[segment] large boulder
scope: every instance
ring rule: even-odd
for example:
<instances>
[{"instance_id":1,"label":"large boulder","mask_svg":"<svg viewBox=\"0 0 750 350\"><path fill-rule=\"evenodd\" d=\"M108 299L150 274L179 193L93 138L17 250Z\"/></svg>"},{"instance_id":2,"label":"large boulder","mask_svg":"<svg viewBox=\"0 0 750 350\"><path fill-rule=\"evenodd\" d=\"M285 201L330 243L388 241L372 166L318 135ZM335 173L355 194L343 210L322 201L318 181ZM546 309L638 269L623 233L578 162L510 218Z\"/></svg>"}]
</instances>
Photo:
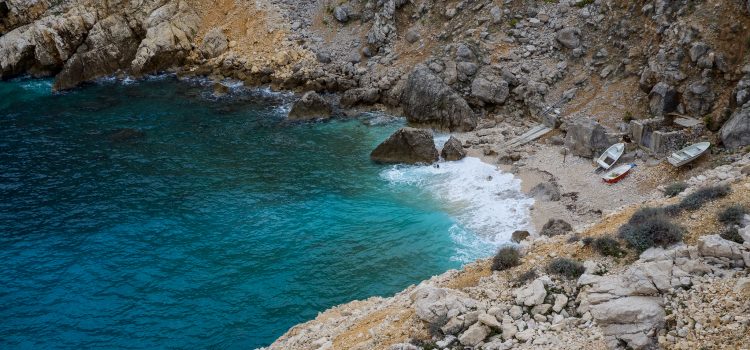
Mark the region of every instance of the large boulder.
<instances>
[{"instance_id":1,"label":"large boulder","mask_svg":"<svg viewBox=\"0 0 750 350\"><path fill-rule=\"evenodd\" d=\"M486 338L490 334L491 330L489 327L479 322L477 322L462 334L460 335L458 339L461 344L465 346L472 347L476 346Z\"/></svg>"},{"instance_id":2,"label":"large boulder","mask_svg":"<svg viewBox=\"0 0 750 350\"><path fill-rule=\"evenodd\" d=\"M661 116L675 111L679 102L677 98L677 92L673 87L663 82L658 82L652 89L649 95L649 107L652 115Z\"/></svg>"},{"instance_id":3,"label":"large boulder","mask_svg":"<svg viewBox=\"0 0 750 350\"><path fill-rule=\"evenodd\" d=\"M556 40L563 46L569 49L574 49L580 46L581 42L580 37L580 30L577 28L570 27L568 28L564 28L557 32L556 36Z\"/></svg>"},{"instance_id":4,"label":"large boulder","mask_svg":"<svg viewBox=\"0 0 750 350\"><path fill-rule=\"evenodd\" d=\"M445 142L441 151L441 155L445 160L450 161L454 161L462 159L466 156L466 152L463 147L460 141L456 137L451 136L448 141Z\"/></svg>"},{"instance_id":5,"label":"large boulder","mask_svg":"<svg viewBox=\"0 0 750 350\"><path fill-rule=\"evenodd\" d=\"M655 338L650 334L664 326L666 313L661 305L661 298L644 296L630 296L602 303L592 307L591 314L601 328L604 334L608 337L609 343L614 349L619 342L623 342L633 349L646 349L655 346Z\"/></svg>"},{"instance_id":6,"label":"large boulder","mask_svg":"<svg viewBox=\"0 0 750 350\"><path fill-rule=\"evenodd\" d=\"M736 110L728 121L724 124L720 130L720 135L723 145L728 148L738 148L750 145L750 102L746 102L742 107Z\"/></svg>"},{"instance_id":7,"label":"large boulder","mask_svg":"<svg viewBox=\"0 0 750 350\"><path fill-rule=\"evenodd\" d=\"M372 151L370 156L372 160L381 163L406 163L410 164L421 163L433 163L439 159L439 155L434 143L433 135L430 130L406 127L400 129L379 145Z\"/></svg>"},{"instance_id":8,"label":"large boulder","mask_svg":"<svg viewBox=\"0 0 750 350\"><path fill-rule=\"evenodd\" d=\"M228 40L226 36L220 28L213 28L206 33L202 41L201 50L204 56L208 58L213 58L218 56L225 52L228 48Z\"/></svg>"},{"instance_id":9,"label":"large boulder","mask_svg":"<svg viewBox=\"0 0 750 350\"><path fill-rule=\"evenodd\" d=\"M515 301L517 305L525 306L530 307L543 304L544 300L547 295L547 291L545 287L545 280L540 277L535 280L530 284L526 286L515 291Z\"/></svg>"},{"instance_id":10,"label":"large boulder","mask_svg":"<svg viewBox=\"0 0 750 350\"><path fill-rule=\"evenodd\" d=\"M486 103L493 104L503 104L509 95L509 86L507 82L499 77L491 74L485 75L479 74L473 81L471 85L471 95Z\"/></svg>"},{"instance_id":11,"label":"large boulder","mask_svg":"<svg viewBox=\"0 0 750 350\"><path fill-rule=\"evenodd\" d=\"M356 88L345 91L341 97L340 102L341 106L345 108L349 108L358 105L372 105L380 100L380 93L379 89L375 88Z\"/></svg>"},{"instance_id":12,"label":"large boulder","mask_svg":"<svg viewBox=\"0 0 750 350\"><path fill-rule=\"evenodd\" d=\"M473 112L465 100L447 85L426 66L421 64L416 66L409 76L401 96L401 101L406 118L411 123L435 126L452 131L470 131L476 127L477 121Z\"/></svg>"},{"instance_id":13,"label":"large boulder","mask_svg":"<svg viewBox=\"0 0 750 350\"><path fill-rule=\"evenodd\" d=\"M683 95L683 102L686 112L692 116L701 117L707 114L712 110L715 98L715 94L706 83L700 82L694 82L688 85Z\"/></svg>"},{"instance_id":14,"label":"large boulder","mask_svg":"<svg viewBox=\"0 0 750 350\"><path fill-rule=\"evenodd\" d=\"M296 101L293 105L288 115L288 119L293 120L302 120L325 119L330 118L332 111L331 104L314 91L306 92L298 101Z\"/></svg>"},{"instance_id":15,"label":"large boulder","mask_svg":"<svg viewBox=\"0 0 750 350\"><path fill-rule=\"evenodd\" d=\"M589 119L581 119L569 125L567 130L567 134L565 140L565 146L575 155L590 158L597 157L610 146L617 141L617 137L608 133L606 129L596 121Z\"/></svg>"}]
</instances>

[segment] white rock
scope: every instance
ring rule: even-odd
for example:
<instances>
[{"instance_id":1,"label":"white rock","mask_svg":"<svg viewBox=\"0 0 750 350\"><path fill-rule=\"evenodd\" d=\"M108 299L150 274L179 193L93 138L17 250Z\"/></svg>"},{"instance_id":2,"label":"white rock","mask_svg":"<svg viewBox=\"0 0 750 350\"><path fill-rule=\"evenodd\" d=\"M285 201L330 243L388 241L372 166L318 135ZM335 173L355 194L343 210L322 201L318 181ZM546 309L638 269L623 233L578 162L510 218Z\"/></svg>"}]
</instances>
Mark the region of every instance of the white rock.
<instances>
[{"instance_id":1,"label":"white rock","mask_svg":"<svg viewBox=\"0 0 750 350\"><path fill-rule=\"evenodd\" d=\"M562 294L556 294L554 304L552 308L553 310L554 311L559 313L565 306L568 302L568 298L566 295Z\"/></svg>"},{"instance_id":2,"label":"white rock","mask_svg":"<svg viewBox=\"0 0 750 350\"><path fill-rule=\"evenodd\" d=\"M528 329L517 333L515 336L518 340L522 342L526 342L530 340L534 337L535 333L536 332L532 329Z\"/></svg>"},{"instance_id":3,"label":"white rock","mask_svg":"<svg viewBox=\"0 0 750 350\"><path fill-rule=\"evenodd\" d=\"M474 347L485 339L490 333L490 328L480 323L476 323L458 337L459 341L462 345Z\"/></svg>"},{"instance_id":4,"label":"white rock","mask_svg":"<svg viewBox=\"0 0 750 350\"><path fill-rule=\"evenodd\" d=\"M529 285L516 291L516 303L520 305L531 306L542 304L547 293L546 292L545 286L541 278L538 278Z\"/></svg>"},{"instance_id":5,"label":"white rock","mask_svg":"<svg viewBox=\"0 0 750 350\"><path fill-rule=\"evenodd\" d=\"M519 319L523 314L523 310L520 306L516 305L515 305L510 308L509 315L514 319Z\"/></svg>"}]
</instances>

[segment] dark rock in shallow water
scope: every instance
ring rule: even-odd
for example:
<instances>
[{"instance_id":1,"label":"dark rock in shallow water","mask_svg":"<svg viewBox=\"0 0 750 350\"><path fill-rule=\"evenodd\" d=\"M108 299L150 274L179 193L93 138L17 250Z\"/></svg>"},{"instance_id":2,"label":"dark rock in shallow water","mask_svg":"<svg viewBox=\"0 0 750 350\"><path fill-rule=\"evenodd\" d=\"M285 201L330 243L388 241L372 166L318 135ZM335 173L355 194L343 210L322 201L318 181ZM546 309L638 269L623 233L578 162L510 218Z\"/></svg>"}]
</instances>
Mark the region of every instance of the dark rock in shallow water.
<instances>
[{"instance_id":1,"label":"dark rock in shallow water","mask_svg":"<svg viewBox=\"0 0 750 350\"><path fill-rule=\"evenodd\" d=\"M447 140L442 149L441 154L444 159L448 161L454 161L462 159L466 156L466 152L463 147L460 141L456 137L451 136L448 141Z\"/></svg>"},{"instance_id":2,"label":"dark rock in shallow water","mask_svg":"<svg viewBox=\"0 0 750 350\"><path fill-rule=\"evenodd\" d=\"M109 136L110 141L117 143L132 142L140 140L145 139L146 135L144 131L139 130L130 128L122 128L124 129L119 129Z\"/></svg>"},{"instance_id":3,"label":"dark rock in shallow water","mask_svg":"<svg viewBox=\"0 0 750 350\"><path fill-rule=\"evenodd\" d=\"M301 120L324 119L330 118L332 112L332 108L329 102L315 92L311 91L304 94L301 99L294 103L290 112L289 111L288 119L293 120Z\"/></svg>"},{"instance_id":4,"label":"dark rock in shallow water","mask_svg":"<svg viewBox=\"0 0 750 350\"><path fill-rule=\"evenodd\" d=\"M572 231L572 226L564 220L558 219L550 219L542 228L541 234L547 236L553 236L565 234Z\"/></svg>"},{"instance_id":5,"label":"dark rock in shallow water","mask_svg":"<svg viewBox=\"0 0 750 350\"><path fill-rule=\"evenodd\" d=\"M430 130L405 127L397 131L373 150L370 156L373 161L383 163L405 163L409 164L422 163L432 163L438 160L439 156L434 144L433 135Z\"/></svg>"},{"instance_id":6,"label":"dark rock in shallow water","mask_svg":"<svg viewBox=\"0 0 750 350\"><path fill-rule=\"evenodd\" d=\"M213 95L216 97L220 97L225 95L230 92L229 91L229 87L223 84L219 83L215 83L213 87Z\"/></svg>"},{"instance_id":7,"label":"dark rock in shallow water","mask_svg":"<svg viewBox=\"0 0 750 350\"><path fill-rule=\"evenodd\" d=\"M519 243L528 237L529 237L530 233L528 231L524 230L517 230L512 233L511 237L511 241L515 243Z\"/></svg>"}]
</instances>

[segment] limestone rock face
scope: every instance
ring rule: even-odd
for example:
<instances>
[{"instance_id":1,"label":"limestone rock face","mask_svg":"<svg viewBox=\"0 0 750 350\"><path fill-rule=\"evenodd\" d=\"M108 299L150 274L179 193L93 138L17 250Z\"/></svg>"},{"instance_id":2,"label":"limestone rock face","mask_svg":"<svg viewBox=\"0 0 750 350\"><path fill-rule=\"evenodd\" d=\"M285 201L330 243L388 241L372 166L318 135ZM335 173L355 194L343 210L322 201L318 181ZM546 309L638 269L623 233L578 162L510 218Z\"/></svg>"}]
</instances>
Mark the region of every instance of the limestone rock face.
<instances>
[{"instance_id":1,"label":"limestone rock face","mask_svg":"<svg viewBox=\"0 0 750 350\"><path fill-rule=\"evenodd\" d=\"M476 323L473 325L459 337L459 342L463 345L473 347L477 345L487 337L490 333L490 328L485 325L481 323Z\"/></svg>"},{"instance_id":2,"label":"limestone rock face","mask_svg":"<svg viewBox=\"0 0 750 350\"><path fill-rule=\"evenodd\" d=\"M148 17L145 23L147 29L145 38L140 42L135 57L132 62L132 72L137 75L154 72L181 64L192 47L192 42L197 32L197 26L200 20L193 10L183 1L167 3L155 11Z\"/></svg>"},{"instance_id":3,"label":"limestone rock face","mask_svg":"<svg viewBox=\"0 0 750 350\"><path fill-rule=\"evenodd\" d=\"M616 338L626 342L632 349L644 349L654 344L653 338L648 336L649 331L663 327L666 314L661 304L661 299L657 297L635 296L631 296L617 299L596 305L591 311L592 315L603 329L605 334L617 334Z\"/></svg>"},{"instance_id":4,"label":"limestone rock face","mask_svg":"<svg viewBox=\"0 0 750 350\"><path fill-rule=\"evenodd\" d=\"M88 34L84 43L70 59L66 61L61 72L56 77L53 88L57 90L63 90L73 88L82 82L104 76L128 67L135 54L138 43L138 38L124 17L119 15L112 15L96 23Z\"/></svg>"},{"instance_id":5,"label":"limestone rock face","mask_svg":"<svg viewBox=\"0 0 750 350\"><path fill-rule=\"evenodd\" d=\"M466 156L466 152L463 147L460 141L452 135L444 145L441 151L441 155L445 160L450 161L454 161L462 159Z\"/></svg>"},{"instance_id":6,"label":"limestone rock face","mask_svg":"<svg viewBox=\"0 0 750 350\"><path fill-rule=\"evenodd\" d=\"M408 121L412 123L431 125L452 131L470 131L476 127L477 121L473 112L464 99L449 87L426 66L422 65L417 65L408 78L401 97L401 101L405 115Z\"/></svg>"},{"instance_id":7,"label":"limestone rock face","mask_svg":"<svg viewBox=\"0 0 750 350\"><path fill-rule=\"evenodd\" d=\"M738 148L750 145L750 102L746 102L742 107L737 109L728 121L724 124L720 130L720 137L725 147L730 148Z\"/></svg>"},{"instance_id":8,"label":"limestone rock face","mask_svg":"<svg viewBox=\"0 0 750 350\"><path fill-rule=\"evenodd\" d=\"M332 111L331 104L314 91L309 91L302 96L292 107L288 115L288 119L293 120L302 120L325 119L330 118Z\"/></svg>"},{"instance_id":9,"label":"limestone rock face","mask_svg":"<svg viewBox=\"0 0 750 350\"><path fill-rule=\"evenodd\" d=\"M422 163L432 163L438 160L439 156L438 152L434 144L433 133L429 130L406 127L397 131L373 150L370 156L373 161L381 163L405 163L409 164Z\"/></svg>"}]
</instances>

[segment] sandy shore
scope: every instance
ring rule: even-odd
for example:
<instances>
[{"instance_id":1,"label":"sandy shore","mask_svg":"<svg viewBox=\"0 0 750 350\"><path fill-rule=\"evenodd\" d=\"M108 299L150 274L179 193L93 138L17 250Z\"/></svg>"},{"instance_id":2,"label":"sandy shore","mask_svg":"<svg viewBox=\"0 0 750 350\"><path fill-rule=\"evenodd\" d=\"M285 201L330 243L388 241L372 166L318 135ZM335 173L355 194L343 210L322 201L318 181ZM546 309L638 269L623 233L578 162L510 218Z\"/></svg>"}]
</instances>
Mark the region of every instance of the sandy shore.
<instances>
[{"instance_id":1,"label":"sandy shore","mask_svg":"<svg viewBox=\"0 0 750 350\"><path fill-rule=\"evenodd\" d=\"M522 181L522 192L529 194L534 187L541 183L551 183L559 189L560 199L555 201L539 196L535 196L535 203L531 209L531 218L532 234L538 233L546 222L553 218L562 219L570 223L575 229L579 229L623 207L662 197L661 192L656 188L660 185L672 182L676 177L665 163L651 165L646 161L639 159L633 161L637 166L626 178L615 184L608 184L603 181L592 160L568 154L564 157L562 153L563 146L552 145L541 140L523 146L517 149L523 155L521 159L511 164L498 164L497 154L486 155L483 149L471 147L467 150L469 156L477 157L490 164L496 165L499 170L513 174ZM463 137L472 137L466 133Z\"/></svg>"}]
</instances>

